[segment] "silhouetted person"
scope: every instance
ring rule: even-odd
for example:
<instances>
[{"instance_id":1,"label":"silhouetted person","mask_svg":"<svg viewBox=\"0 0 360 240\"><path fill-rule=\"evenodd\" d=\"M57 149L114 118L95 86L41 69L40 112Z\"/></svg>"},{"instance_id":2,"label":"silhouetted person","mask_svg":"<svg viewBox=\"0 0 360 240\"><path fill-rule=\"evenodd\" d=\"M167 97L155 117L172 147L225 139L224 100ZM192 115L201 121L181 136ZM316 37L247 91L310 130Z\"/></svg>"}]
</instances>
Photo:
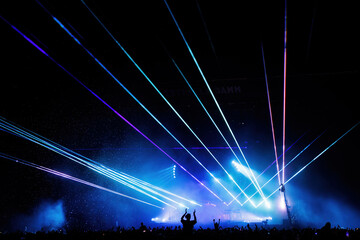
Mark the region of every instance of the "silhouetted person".
<instances>
[{"instance_id":1,"label":"silhouetted person","mask_svg":"<svg viewBox=\"0 0 360 240\"><path fill-rule=\"evenodd\" d=\"M324 239L329 240L334 238L331 238L335 236L332 236L331 231L331 224L330 222L326 222L326 223L320 230L320 239Z\"/></svg>"},{"instance_id":2,"label":"silhouetted person","mask_svg":"<svg viewBox=\"0 0 360 240\"><path fill-rule=\"evenodd\" d=\"M183 233L186 235L191 235L193 231L194 226L197 222L196 215L195 216L196 211L194 210L193 214L194 220L190 220L191 218L191 214L189 213L187 213L187 209L185 209L185 213L183 214L181 218L181 222L183 226ZM184 218L185 216L185 220Z\"/></svg>"},{"instance_id":3,"label":"silhouetted person","mask_svg":"<svg viewBox=\"0 0 360 240\"><path fill-rule=\"evenodd\" d=\"M217 223L214 218L213 220L215 232L216 231L220 230L219 229L220 219L219 220Z\"/></svg>"},{"instance_id":4,"label":"silhouetted person","mask_svg":"<svg viewBox=\"0 0 360 240\"><path fill-rule=\"evenodd\" d=\"M147 231L147 227L142 223L144 222L141 222L141 225L139 229L140 232L146 232Z\"/></svg>"}]
</instances>

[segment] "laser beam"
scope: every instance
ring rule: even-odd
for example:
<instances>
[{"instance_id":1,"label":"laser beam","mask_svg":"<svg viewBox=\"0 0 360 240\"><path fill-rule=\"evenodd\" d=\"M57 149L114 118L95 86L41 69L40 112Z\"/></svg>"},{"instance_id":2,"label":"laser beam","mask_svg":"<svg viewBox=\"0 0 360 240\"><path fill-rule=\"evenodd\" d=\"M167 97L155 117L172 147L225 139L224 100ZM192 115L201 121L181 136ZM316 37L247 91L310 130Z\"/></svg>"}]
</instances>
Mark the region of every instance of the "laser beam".
<instances>
[{"instance_id":1,"label":"laser beam","mask_svg":"<svg viewBox=\"0 0 360 240\"><path fill-rule=\"evenodd\" d=\"M110 109L123 120L152 144L169 158L188 174L196 181L213 195L221 201L223 200L211 190L203 183L199 180L193 175L184 167L173 158L166 152L156 144L149 138L137 128L132 124L124 117L113 108L101 98L94 92L90 89L83 83L64 67L51 57L44 51L39 47L38 46L33 44L38 50L44 54L59 67L63 70L81 85L85 88L93 95L105 105ZM0 16L3 20L13 28L22 36L31 43L29 38L28 38L16 28L11 25L7 20Z\"/></svg>"},{"instance_id":2,"label":"laser beam","mask_svg":"<svg viewBox=\"0 0 360 240\"><path fill-rule=\"evenodd\" d=\"M131 188L152 198L174 208L177 208L143 191L144 190L148 191L154 194L162 197L181 206L185 206L184 205L154 190L149 188L130 180L125 176L120 173L115 171L96 162L92 160L74 152L56 143L51 141L47 141L47 139L42 137L39 135L35 136L25 129L18 127L13 124L9 123L4 119L0 116L0 130L4 129L13 134L16 135L40 145L61 155L66 157L71 160L76 162L94 171L110 178L126 186ZM193 203L195 201L189 200L186 201ZM162 191L165 192L165 190Z\"/></svg>"},{"instance_id":3,"label":"laser beam","mask_svg":"<svg viewBox=\"0 0 360 240\"><path fill-rule=\"evenodd\" d=\"M206 150L211 156L218 164L228 176L230 176L227 171L207 147L181 116L172 105L155 85L151 80L140 67L125 49L112 34L106 27L102 22L96 15L86 4L83 0L82 2L92 15L109 35L135 66L145 78L162 98L168 105L183 123ZM140 104L144 109L147 112L175 139L183 148L187 150L166 128L150 113L143 104ZM188 153L213 177L214 177L212 173L202 164L188 151ZM234 197L228 189L218 181L218 182L230 196ZM242 190L240 186L236 182L232 177L231 179L239 189ZM124 85L122 84L111 74L114 80L118 83L124 88ZM139 103L140 103L134 96L133 98ZM69 34L70 36L74 38L73 34ZM84 49L88 52L81 44L77 41ZM66 30L67 34L70 31ZM59 25L63 28L65 26ZM104 69L108 72L109 74L108 70Z\"/></svg>"},{"instance_id":4,"label":"laser beam","mask_svg":"<svg viewBox=\"0 0 360 240\"><path fill-rule=\"evenodd\" d=\"M146 182L142 180L136 178L125 173L121 172L124 176L125 175L131 179L133 179L135 181L147 186L151 186L150 187L166 193L168 194L176 197L189 202L193 204L201 207L202 205L195 202L196 201L190 200L175 194L163 189Z\"/></svg>"},{"instance_id":5,"label":"laser beam","mask_svg":"<svg viewBox=\"0 0 360 240\"><path fill-rule=\"evenodd\" d=\"M141 103L121 82L100 62L93 54L80 43L80 41L73 36L60 21L53 17L53 18L59 25L61 27L89 54L112 78L123 87L123 88L140 106L158 123L174 140L178 142L180 146L184 148L192 157L194 159L214 178L213 174L192 154L163 124ZM225 188L221 183L219 184L224 188ZM227 190L226 188L227 192L230 192Z\"/></svg>"},{"instance_id":6,"label":"laser beam","mask_svg":"<svg viewBox=\"0 0 360 240\"><path fill-rule=\"evenodd\" d=\"M264 199L265 197L258 183L257 182L256 178L251 170L250 166L234 135L227 120L220 107L220 106L217 101L215 96L212 91L200 67L185 37L182 32L180 27L177 22L166 0L164 0L164 1L169 12L183 40L193 60L199 71L199 72L203 79L215 103L219 111L235 142L239 149L239 150L247 165L250 170L251 176L249 174L249 178L253 183L255 187L263 198ZM239 162L241 164L240 159Z\"/></svg>"},{"instance_id":7,"label":"laser beam","mask_svg":"<svg viewBox=\"0 0 360 240\"><path fill-rule=\"evenodd\" d=\"M56 144L57 146L32 135L21 129L20 130L13 126L7 126L4 122L0 117L0 130L3 128L17 136L21 136L21 137L37 144L55 152L61 155L94 171L110 178L130 188L150 197L167 205L171 207L176 209L177 208L152 195L144 191L136 186L130 184L124 181L116 175L109 173L105 168L98 164L94 161L77 154L78 156L73 155L68 151L63 149L67 149L58 144ZM168 198L163 196L166 199L174 202L174 200ZM91 161L87 161L87 159Z\"/></svg>"},{"instance_id":8,"label":"laser beam","mask_svg":"<svg viewBox=\"0 0 360 240\"><path fill-rule=\"evenodd\" d=\"M172 61L182 77L185 81L189 87L200 104L211 121L231 151L237 160L240 161L235 153L233 149L230 145L214 120L194 90L183 73L179 67L176 63L175 60L170 57ZM226 171L227 174L230 178L236 185L245 196L247 199L248 197L248 196L244 191L235 181ZM256 205L251 201L254 207Z\"/></svg>"},{"instance_id":9,"label":"laser beam","mask_svg":"<svg viewBox=\"0 0 360 240\"><path fill-rule=\"evenodd\" d=\"M82 45L80 41L54 16L49 13L49 11L47 11L55 22L63 29L64 29L66 33L88 53L106 72L121 86L152 118L176 141L189 153L191 157L197 161L199 165L203 167L209 175L213 178L215 178L213 174L192 154L160 121L134 96L109 70L86 48ZM235 197L222 183L218 181L219 184L231 197L235 198ZM124 51L127 55L133 62L138 68L143 75L146 76L144 72L138 66L126 52L125 49ZM41 5L44 9L45 7ZM151 84L154 86L156 85Z\"/></svg>"},{"instance_id":10,"label":"laser beam","mask_svg":"<svg viewBox=\"0 0 360 240\"><path fill-rule=\"evenodd\" d=\"M263 170L263 172L258 175L258 178L264 174L272 165L276 163L276 160L274 160L270 165ZM296 141L289 146L286 150L287 151L291 149L305 134L305 133L299 137ZM278 176L280 175L280 171L279 171L270 179L272 179L278 175ZM253 184L251 182L245 189L244 187L244 191ZM226 205L228 206L232 204L233 200L232 200L227 204ZM250 195L250 199L257 193L256 191L251 197ZM239 193L236 197L237 198L243 193ZM278 160L282 157L282 153L279 157L278 155ZM248 200L244 201L243 205L247 202L247 201ZM306 148L301 151L301 153L306 149ZM262 189L263 187L267 184L263 184ZM314 142L319 136L313 141ZM308 145L309 147L312 143ZM289 164L291 163L290 161ZM268 182L270 182L269 180Z\"/></svg>"},{"instance_id":11,"label":"laser beam","mask_svg":"<svg viewBox=\"0 0 360 240\"><path fill-rule=\"evenodd\" d=\"M18 163L46 172L71 180L77 182L81 183L85 185L89 186L102 190L133 200L151 206L162 209L165 209L159 206L127 195L121 193L101 186L81 179L72 176L52 169L24 160L2 153L0 153L0 157Z\"/></svg>"},{"instance_id":12,"label":"laser beam","mask_svg":"<svg viewBox=\"0 0 360 240\"><path fill-rule=\"evenodd\" d=\"M262 57L264 70L267 94L268 105L269 109L270 118L272 133L273 142L275 158L277 170L278 173L279 171L279 166L277 152L275 134L273 120L271 104L270 98L270 94L269 90L267 74L265 61L263 45L261 42ZM281 185L281 181L280 176L279 174L278 177L279 186Z\"/></svg>"},{"instance_id":13,"label":"laser beam","mask_svg":"<svg viewBox=\"0 0 360 240\"><path fill-rule=\"evenodd\" d=\"M325 130L318 136L313 140L304 148L294 157L293 157L291 161L288 162L285 166L285 168L289 165L296 159L308 148L319 138L327 131ZM266 182L263 184L261 188L264 188L271 180L275 178L275 177L280 175L283 170L284 172L284 168L282 168L281 170L274 175ZM249 197L252 198L256 193ZM245 204L247 200L244 200L246 201L242 204Z\"/></svg>"},{"instance_id":14,"label":"laser beam","mask_svg":"<svg viewBox=\"0 0 360 240\"><path fill-rule=\"evenodd\" d=\"M284 169L282 173L282 182L284 185L285 177L285 136L286 108L286 80L287 60L287 0L285 0L285 9L284 28L284 64L283 83L283 137L283 144L282 148L283 152L283 169Z\"/></svg>"},{"instance_id":15,"label":"laser beam","mask_svg":"<svg viewBox=\"0 0 360 240\"><path fill-rule=\"evenodd\" d=\"M312 163L316 160L323 154L328 150L341 139L351 131L357 126L360 124L360 122L359 122L356 124L347 131L337 139L331 144L327 147L315 157L303 167L299 170L283 184L285 185L288 183L299 174L303 171ZM274 194L280 189L280 187L278 188L265 199L267 199L273 195ZM257 206L257 207L264 203L264 200L262 200Z\"/></svg>"}]
</instances>

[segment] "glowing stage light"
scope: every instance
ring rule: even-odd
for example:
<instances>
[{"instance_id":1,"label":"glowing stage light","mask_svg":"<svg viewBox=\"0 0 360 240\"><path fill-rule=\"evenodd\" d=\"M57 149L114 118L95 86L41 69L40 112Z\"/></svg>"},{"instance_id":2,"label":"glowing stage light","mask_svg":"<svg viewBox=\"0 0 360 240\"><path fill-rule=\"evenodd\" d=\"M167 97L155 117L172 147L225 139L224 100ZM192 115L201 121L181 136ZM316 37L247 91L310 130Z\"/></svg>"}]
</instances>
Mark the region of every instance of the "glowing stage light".
<instances>
[{"instance_id":1,"label":"glowing stage light","mask_svg":"<svg viewBox=\"0 0 360 240\"><path fill-rule=\"evenodd\" d=\"M234 160L233 159L232 164L236 169L236 170L244 175L246 175L246 170L245 170L243 165L240 164Z\"/></svg>"},{"instance_id":2,"label":"glowing stage light","mask_svg":"<svg viewBox=\"0 0 360 240\"><path fill-rule=\"evenodd\" d=\"M249 178L259 192L263 199L265 199L265 197L254 175L251 171L250 165L249 164L242 150L241 149L231 128L217 101L215 96L205 77L187 41L181 30L181 29L176 20L166 0L164 0L164 2L178 30L193 60L199 71L199 72L203 79L215 103L225 123L235 142L239 150L247 165L250 170L251 176L249 176ZM241 163L239 159L238 159L240 163Z\"/></svg>"},{"instance_id":3,"label":"glowing stage light","mask_svg":"<svg viewBox=\"0 0 360 240\"><path fill-rule=\"evenodd\" d=\"M156 147L174 162L195 180L199 183L213 195L217 198L222 201L220 197L218 196L212 191L204 184L193 175L185 168L174 159L161 148L157 145L149 138L138 129L132 124L113 108L101 98L94 92L90 89L77 78L72 74L64 67L51 57L44 51L39 47L38 46L33 44L36 48L44 54L52 61L58 66L62 69L75 80L85 88L98 99L109 108L123 120L139 133ZM14 29L22 36L31 43L29 38L28 38L16 28L12 25L6 20L2 17L0 15L1 19L2 19ZM99 61L95 58L96 61L103 66ZM91 52L89 54L92 56ZM47 11L45 8L44 9Z\"/></svg>"},{"instance_id":4,"label":"glowing stage light","mask_svg":"<svg viewBox=\"0 0 360 240\"><path fill-rule=\"evenodd\" d=\"M147 202L127 195L120 193L115 191L95 184L78 178L72 176L46 167L30 162L2 153L0 153L0 157L10 160L14 162L18 163L46 172L65 178L73 181L77 182L102 190L118 195L123 197L143 203L154 207L162 209L161 207Z\"/></svg>"},{"instance_id":5,"label":"glowing stage light","mask_svg":"<svg viewBox=\"0 0 360 240\"><path fill-rule=\"evenodd\" d=\"M182 204L178 204L183 208L189 209L187 208L190 208Z\"/></svg>"},{"instance_id":6,"label":"glowing stage light","mask_svg":"<svg viewBox=\"0 0 360 240\"><path fill-rule=\"evenodd\" d=\"M269 201L265 201L265 204L268 209L272 208L271 207L271 205Z\"/></svg>"},{"instance_id":7,"label":"glowing stage light","mask_svg":"<svg viewBox=\"0 0 360 240\"><path fill-rule=\"evenodd\" d=\"M280 210L285 211L286 209L286 205L285 200L283 194L281 194L281 196L278 200L278 206Z\"/></svg>"},{"instance_id":8,"label":"glowing stage light","mask_svg":"<svg viewBox=\"0 0 360 240\"><path fill-rule=\"evenodd\" d=\"M81 1L98 22L115 42L140 72L156 91L168 105L173 111L194 136L207 151L211 156L218 164L222 168L227 175L228 173L222 165L207 147L192 129L188 124L181 116L172 105L155 85L140 67L111 33L101 21L95 14L86 4L83 0ZM184 145L179 142L175 137L175 136L168 131L163 124L161 124L149 110L142 104L131 94L131 95L143 108L149 114L154 118L154 120L158 122L164 129L166 131L197 161L208 173L210 173L200 161L193 156ZM129 93L129 91L101 64L102 67L112 76L114 80L118 83ZM241 187L236 183L233 178L232 180L241 191L242 191ZM230 192L225 187L224 185L220 184L229 194ZM69 34L69 31L65 29L66 32L73 38L75 37L71 34ZM90 53L85 47L78 42L88 53ZM63 28L66 28L62 25L59 25ZM233 196L232 194L229 195Z\"/></svg>"}]
</instances>

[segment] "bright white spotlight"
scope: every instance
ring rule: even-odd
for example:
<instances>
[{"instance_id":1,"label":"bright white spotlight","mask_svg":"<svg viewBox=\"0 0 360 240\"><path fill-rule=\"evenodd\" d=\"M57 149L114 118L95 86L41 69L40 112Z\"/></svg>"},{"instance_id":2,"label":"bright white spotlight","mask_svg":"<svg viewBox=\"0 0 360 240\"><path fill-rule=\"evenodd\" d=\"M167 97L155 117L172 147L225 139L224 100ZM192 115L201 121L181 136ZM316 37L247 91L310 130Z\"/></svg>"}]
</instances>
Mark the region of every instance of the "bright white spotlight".
<instances>
[{"instance_id":1,"label":"bright white spotlight","mask_svg":"<svg viewBox=\"0 0 360 240\"><path fill-rule=\"evenodd\" d=\"M181 203L179 203L179 206L183 208L189 208Z\"/></svg>"},{"instance_id":2,"label":"bright white spotlight","mask_svg":"<svg viewBox=\"0 0 360 240\"><path fill-rule=\"evenodd\" d=\"M233 159L232 164L238 172L242 174L248 178L249 178L248 175L248 168L243 165L239 163L234 160Z\"/></svg>"},{"instance_id":3,"label":"bright white spotlight","mask_svg":"<svg viewBox=\"0 0 360 240\"><path fill-rule=\"evenodd\" d=\"M271 205L269 201L265 201L265 205L269 210L271 207Z\"/></svg>"},{"instance_id":4,"label":"bright white spotlight","mask_svg":"<svg viewBox=\"0 0 360 240\"><path fill-rule=\"evenodd\" d=\"M286 210L286 206L284 197L282 194L279 200L279 208L282 210Z\"/></svg>"}]
</instances>

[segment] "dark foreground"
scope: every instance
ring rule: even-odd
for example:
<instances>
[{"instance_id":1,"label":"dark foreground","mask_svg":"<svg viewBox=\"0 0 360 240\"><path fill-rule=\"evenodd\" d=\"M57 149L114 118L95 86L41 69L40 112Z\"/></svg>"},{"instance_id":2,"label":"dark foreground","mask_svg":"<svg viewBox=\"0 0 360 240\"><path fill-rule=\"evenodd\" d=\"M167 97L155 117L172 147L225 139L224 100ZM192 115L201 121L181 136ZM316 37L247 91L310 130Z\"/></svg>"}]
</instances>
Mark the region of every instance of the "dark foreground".
<instances>
[{"instance_id":1,"label":"dark foreground","mask_svg":"<svg viewBox=\"0 0 360 240\"><path fill-rule=\"evenodd\" d=\"M278 229L274 228L270 229L260 228L241 228L237 227L220 229L218 230L201 228L193 231L190 235L185 233L180 229L176 229L167 227L169 228L123 229L119 228L114 230L104 231L88 231L84 232L76 231L70 231L66 233L62 231L56 231L29 233L22 232L4 233L0 233L0 240L45 240L49 239L54 240L79 240L83 239L90 240L110 240L135 239L153 240L180 239L209 240L216 239L233 240L261 240L265 239L270 240L308 240L327 239L325 240L342 239L346 240L351 239L360 239L360 229L323 228L319 229L309 228Z\"/></svg>"}]
</instances>

